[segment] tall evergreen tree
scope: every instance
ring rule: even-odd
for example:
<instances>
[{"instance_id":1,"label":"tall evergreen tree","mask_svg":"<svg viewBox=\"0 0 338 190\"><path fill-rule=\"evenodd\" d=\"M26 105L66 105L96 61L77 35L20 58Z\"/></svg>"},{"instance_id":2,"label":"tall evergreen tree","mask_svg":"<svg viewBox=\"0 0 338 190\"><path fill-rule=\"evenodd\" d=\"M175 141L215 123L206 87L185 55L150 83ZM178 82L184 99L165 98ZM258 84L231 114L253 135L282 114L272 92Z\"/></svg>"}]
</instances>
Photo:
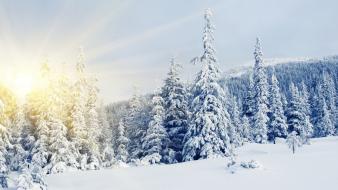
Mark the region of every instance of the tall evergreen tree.
<instances>
[{"instance_id":1,"label":"tall evergreen tree","mask_svg":"<svg viewBox=\"0 0 338 190\"><path fill-rule=\"evenodd\" d=\"M29 94L27 106L29 114L29 118L34 126L32 131L36 140L33 145L31 152L31 162L37 169L35 170L44 175L47 171L46 165L47 167L51 154L49 149L50 127L50 122L52 118L52 112L49 108L53 103L51 97L55 97L52 91L51 76L50 69L47 62L42 64L40 72L41 74L41 79L45 82L42 89L38 89L34 91Z\"/></svg>"},{"instance_id":2,"label":"tall evergreen tree","mask_svg":"<svg viewBox=\"0 0 338 190\"><path fill-rule=\"evenodd\" d=\"M231 125L229 126L228 135L229 133L230 143L232 144L236 147L238 147L242 145L243 143L243 135L244 130L243 129L243 125L241 124L240 117L239 109L238 107L236 98L232 98L230 103L231 105L229 109L230 111Z\"/></svg>"},{"instance_id":3,"label":"tall evergreen tree","mask_svg":"<svg viewBox=\"0 0 338 190\"><path fill-rule=\"evenodd\" d=\"M10 142L11 146L8 151L9 151L9 155L10 159L9 164L11 170L16 171L20 171L22 168L28 155L28 153L21 144L23 139L22 134L23 136L23 128L27 126L26 124L25 115L24 115L22 106L18 107L18 108L11 126L12 126L10 130L11 135L10 136Z\"/></svg>"},{"instance_id":4,"label":"tall evergreen tree","mask_svg":"<svg viewBox=\"0 0 338 190\"><path fill-rule=\"evenodd\" d=\"M321 94L324 99L326 103L329 115L330 120L333 125L338 127L337 120L338 114L336 105L337 103L337 93L335 88L335 84L332 77L330 76L328 72L324 72L322 78L320 85L319 93Z\"/></svg>"},{"instance_id":5,"label":"tall evergreen tree","mask_svg":"<svg viewBox=\"0 0 338 190\"><path fill-rule=\"evenodd\" d=\"M165 80L161 96L163 97L164 101L165 114L164 119L164 125L169 137L170 141L169 145L169 149L173 151L174 157L169 160L175 160L179 162L182 161L183 140L188 128L188 97L186 89L179 76L179 71L180 65L176 63L174 58L172 58L169 71Z\"/></svg>"},{"instance_id":6,"label":"tall evergreen tree","mask_svg":"<svg viewBox=\"0 0 338 190\"><path fill-rule=\"evenodd\" d=\"M52 173L61 173L65 172L68 168L72 168L74 169L78 167L78 163L76 160L76 156L74 155L75 149L66 137L67 133L67 129L65 125L61 121L57 119L53 119L50 123L50 138L49 149L51 153L49 172Z\"/></svg>"},{"instance_id":7,"label":"tall evergreen tree","mask_svg":"<svg viewBox=\"0 0 338 190\"><path fill-rule=\"evenodd\" d=\"M208 9L205 13L204 17L205 19L205 24L203 36L203 40L204 54L199 58L195 59L195 61L199 60L203 64L202 69L198 74L192 90L193 95L192 108L192 116L188 131L185 137L185 144L183 150L183 160L186 161L222 156L229 156L230 152L230 144L227 130L230 124L229 115L225 109L225 93L223 89L219 84L220 72L215 55L215 50L213 46L214 37L213 36L214 27L211 23L212 12Z\"/></svg>"},{"instance_id":8,"label":"tall evergreen tree","mask_svg":"<svg viewBox=\"0 0 338 190\"><path fill-rule=\"evenodd\" d=\"M308 139L312 136L313 132L313 127L311 123L308 115L306 115L303 103L304 102L298 89L292 82L290 86L291 99L289 103L289 108L287 111L287 118L288 128L289 132L295 131L300 137L303 143L309 142L308 141Z\"/></svg>"},{"instance_id":9,"label":"tall evergreen tree","mask_svg":"<svg viewBox=\"0 0 338 190\"><path fill-rule=\"evenodd\" d=\"M271 82L270 101L270 112L271 110L270 121L268 131L268 140L273 141L275 144L275 138L278 137L286 138L287 134L287 127L286 118L284 114L283 104L282 103L279 86L278 85L278 81L275 75L273 74L271 78Z\"/></svg>"},{"instance_id":10,"label":"tall evergreen tree","mask_svg":"<svg viewBox=\"0 0 338 190\"><path fill-rule=\"evenodd\" d=\"M250 126L251 125L255 111L255 92L253 80L253 76L250 74L248 78L249 79L249 83L246 96L243 103L243 113L246 115L250 122Z\"/></svg>"},{"instance_id":11,"label":"tall evergreen tree","mask_svg":"<svg viewBox=\"0 0 338 190\"><path fill-rule=\"evenodd\" d=\"M142 107L141 98L137 95L136 91L133 96L129 102L129 110L127 115L125 118L125 124L127 127L126 129L128 138L129 138L128 150L129 154L129 158L132 160L136 160L142 158L143 154L142 143L144 138L146 134L146 128L147 130L146 122L144 122L145 118L144 114L142 112L141 105Z\"/></svg>"},{"instance_id":12,"label":"tall evergreen tree","mask_svg":"<svg viewBox=\"0 0 338 190\"><path fill-rule=\"evenodd\" d=\"M122 119L119 123L117 133L117 147L118 145L116 152L116 157L117 161L124 162L124 163L127 162L129 155L127 149L127 145L128 147L129 140L126 136L125 131L125 125L123 120Z\"/></svg>"},{"instance_id":13,"label":"tall evergreen tree","mask_svg":"<svg viewBox=\"0 0 338 190\"><path fill-rule=\"evenodd\" d=\"M305 114L309 115L310 117L311 113L311 106L309 101L310 99L309 91L307 86L306 85L304 81L302 81L301 86L302 87L301 90L301 94L303 98L302 99L304 100L303 104L304 106Z\"/></svg>"},{"instance_id":14,"label":"tall evergreen tree","mask_svg":"<svg viewBox=\"0 0 338 190\"><path fill-rule=\"evenodd\" d=\"M82 49L80 49L80 52L76 66L77 74L77 80L73 88L73 104L70 112L71 114L71 118L69 135L73 142L77 151L77 159L80 164L80 169L98 169L100 165L100 157L98 143L99 135L100 131L99 124L97 109L97 96L98 90L96 86L97 79L88 76L85 72L85 61L84 54Z\"/></svg>"},{"instance_id":15,"label":"tall evergreen tree","mask_svg":"<svg viewBox=\"0 0 338 190\"><path fill-rule=\"evenodd\" d=\"M95 78L90 78L89 80L88 78L87 88L88 96L86 104L86 123L88 134L88 140L90 148L89 151L88 165L90 169L99 169L99 168L101 164L99 148L98 142L99 138L99 134L102 132L100 127L99 126L99 120L97 110L97 98L98 89L96 86L97 79Z\"/></svg>"},{"instance_id":16,"label":"tall evergreen tree","mask_svg":"<svg viewBox=\"0 0 338 190\"><path fill-rule=\"evenodd\" d=\"M8 179L9 169L7 163L8 153L7 149L9 144L10 144L9 139L9 133L7 124L9 124L6 121L7 119L4 112L4 104L0 99L0 187L4 188L8 188Z\"/></svg>"},{"instance_id":17,"label":"tall evergreen tree","mask_svg":"<svg viewBox=\"0 0 338 190\"><path fill-rule=\"evenodd\" d=\"M168 135L164 127L163 122L164 115L163 100L160 96L156 95L155 95L152 100L153 106L152 115L153 113L153 118L150 122L148 127L147 132L142 145L144 152L144 159L146 159L150 164L160 163L161 160L165 149L167 149L169 140Z\"/></svg>"},{"instance_id":18,"label":"tall evergreen tree","mask_svg":"<svg viewBox=\"0 0 338 190\"><path fill-rule=\"evenodd\" d=\"M73 86L72 93L72 102L73 102L70 115L71 119L69 133L68 131L69 136L75 147L77 160L79 164L79 168L83 170L86 169L86 163L81 164L81 160L86 156L89 150L89 146L87 140L88 132L86 129L86 119L85 121L86 114L85 110L86 98L86 91L85 87L86 79L84 71L85 66L84 65L84 56L82 50L78 57L76 68L76 74L77 80Z\"/></svg>"},{"instance_id":19,"label":"tall evergreen tree","mask_svg":"<svg viewBox=\"0 0 338 190\"><path fill-rule=\"evenodd\" d=\"M315 120L316 120L314 128L314 136L319 137L323 137L333 135L335 132L335 128L330 117L331 115L330 110L329 110L324 97L322 94L319 94L319 98L316 103L316 116Z\"/></svg>"},{"instance_id":20,"label":"tall evergreen tree","mask_svg":"<svg viewBox=\"0 0 338 190\"><path fill-rule=\"evenodd\" d=\"M21 173L17 179L16 184L17 182L17 190L29 190L33 188L33 181L30 171L29 172L28 168L24 168L21 172Z\"/></svg>"},{"instance_id":21,"label":"tall evergreen tree","mask_svg":"<svg viewBox=\"0 0 338 190\"><path fill-rule=\"evenodd\" d=\"M251 130L250 126L250 122L249 118L245 115L243 115L241 125L242 125L241 130L242 128L241 135L244 143L245 142L249 142L251 139L251 135L250 128Z\"/></svg>"},{"instance_id":22,"label":"tall evergreen tree","mask_svg":"<svg viewBox=\"0 0 338 190\"><path fill-rule=\"evenodd\" d=\"M254 141L258 143L267 143L267 126L269 121L268 114L268 104L269 106L268 99L268 84L266 72L263 64L264 64L262 56L263 56L260 42L259 38L257 38L254 52L255 62L253 77L255 96L255 112L253 118L253 129L252 129Z\"/></svg>"},{"instance_id":23,"label":"tall evergreen tree","mask_svg":"<svg viewBox=\"0 0 338 190\"><path fill-rule=\"evenodd\" d=\"M103 167L108 167L112 166L115 160L114 157L112 130L113 130L110 126L107 115L105 107L101 105L98 110L98 117L101 134L99 134L99 138L98 142L99 142L101 158Z\"/></svg>"}]
</instances>

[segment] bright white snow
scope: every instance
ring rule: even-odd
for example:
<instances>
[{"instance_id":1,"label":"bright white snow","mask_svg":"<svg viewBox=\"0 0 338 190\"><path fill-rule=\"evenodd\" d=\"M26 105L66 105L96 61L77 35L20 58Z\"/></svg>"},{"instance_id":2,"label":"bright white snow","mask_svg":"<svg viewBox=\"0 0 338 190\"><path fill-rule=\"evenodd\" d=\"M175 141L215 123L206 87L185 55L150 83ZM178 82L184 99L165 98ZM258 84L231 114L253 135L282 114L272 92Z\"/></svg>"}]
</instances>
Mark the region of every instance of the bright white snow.
<instances>
[{"instance_id":1,"label":"bright white snow","mask_svg":"<svg viewBox=\"0 0 338 190\"><path fill-rule=\"evenodd\" d=\"M50 175L47 179L50 190L109 190L113 189L120 190L133 190L137 189L152 190L183 190L192 189L196 190L217 189L234 189L238 190L257 189L262 190L267 189L282 190L304 189L308 190L329 189L336 189L338 186L338 137L326 137L328 138L313 139L310 145L305 145L297 150L294 155L284 142L280 142L276 145L272 144L248 144L237 150L238 158L236 166L242 161L256 160L263 166L257 169L246 169L238 167L234 174L227 170L225 159L211 159L172 165L158 165L138 167L122 168L117 168L108 170L90 171L83 172L81 171L70 173Z\"/></svg>"}]
</instances>

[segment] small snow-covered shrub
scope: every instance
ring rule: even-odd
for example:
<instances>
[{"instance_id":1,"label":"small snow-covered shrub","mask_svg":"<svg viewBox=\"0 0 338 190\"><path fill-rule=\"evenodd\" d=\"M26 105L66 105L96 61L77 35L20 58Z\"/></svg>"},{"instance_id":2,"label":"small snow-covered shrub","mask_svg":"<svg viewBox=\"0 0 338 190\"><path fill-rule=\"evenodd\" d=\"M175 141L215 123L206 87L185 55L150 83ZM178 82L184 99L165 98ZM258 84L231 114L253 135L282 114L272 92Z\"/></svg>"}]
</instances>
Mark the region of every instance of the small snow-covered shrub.
<instances>
[{"instance_id":1,"label":"small snow-covered shrub","mask_svg":"<svg viewBox=\"0 0 338 190\"><path fill-rule=\"evenodd\" d=\"M142 163L140 159L131 159L129 163L131 166L142 166Z\"/></svg>"},{"instance_id":2,"label":"small snow-covered shrub","mask_svg":"<svg viewBox=\"0 0 338 190\"><path fill-rule=\"evenodd\" d=\"M51 168L51 173L54 174L59 173L63 173L65 172L67 167L65 163L64 162L60 162L53 166L52 170Z\"/></svg>"},{"instance_id":3,"label":"small snow-covered shrub","mask_svg":"<svg viewBox=\"0 0 338 190\"><path fill-rule=\"evenodd\" d=\"M130 166L126 163L120 160L119 160L117 161L116 162L114 166L113 164L113 167L122 168L126 168Z\"/></svg>"},{"instance_id":4,"label":"small snow-covered shrub","mask_svg":"<svg viewBox=\"0 0 338 190\"><path fill-rule=\"evenodd\" d=\"M142 165L156 164L160 163L161 159L161 155L157 153L153 153L155 154L148 155L143 158L142 159L141 161Z\"/></svg>"},{"instance_id":5,"label":"small snow-covered shrub","mask_svg":"<svg viewBox=\"0 0 338 190\"><path fill-rule=\"evenodd\" d=\"M286 140L284 139L286 138L278 138L278 137L275 139L275 143L278 144L284 144Z\"/></svg>"},{"instance_id":6,"label":"small snow-covered shrub","mask_svg":"<svg viewBox=\"0 0 338 190\"><path fill-rule=\"evenodd\" d=\"M298 147L302 146L301 140L300 136L298 136L296 131L292 131L294 132L291 132L288 136L286 140L286 142L289 148L292 150L293 154L295 154L295 152Z\"/></svg>"},{"instance_id":7,"label":"small snow-covered shrub","mask_svg":"<svg viewBox=\"0 0 338 190\"><path fill-rule=\"evenodd\" d=\"M98 158L96 156L92 156L89 161L90 161L88 165L88 169L91 170L99 170L100 168L100 164Z\"/></svg>"},{"instance_id":8,"label":"small snow-covered shrub","mask_svg":"<svg viewBox=\"0 0 338 190\"><path fill-rule=\"evenodd\" d=\"M20 174L16 182L17 182L17 190L31 190L33 186L33 180L31 176L28 172L23 172L25 173Z\"/></svg>"},{"instance_id":9,"label":"small snow-covered shrub","mask_svg":"<svg viewBox=\"0 0 338 190\"><path fill-rule=\"evenodd\" d=\"M262 165L258 162L254 160L252 160L248 162L241 162L241 164L240 164L242 168L249 169L253 169L262 167L260 166Z\"/></svg>"}]
</instances>

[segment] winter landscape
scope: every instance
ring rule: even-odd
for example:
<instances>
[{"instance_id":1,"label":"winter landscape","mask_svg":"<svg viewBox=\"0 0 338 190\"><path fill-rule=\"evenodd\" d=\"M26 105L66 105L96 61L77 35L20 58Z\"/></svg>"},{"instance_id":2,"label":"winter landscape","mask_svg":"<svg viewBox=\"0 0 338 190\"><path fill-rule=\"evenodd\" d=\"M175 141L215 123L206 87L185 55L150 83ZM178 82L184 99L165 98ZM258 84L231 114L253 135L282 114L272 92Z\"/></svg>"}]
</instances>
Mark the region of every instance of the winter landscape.
<instances>
[{"instance_id":1,"label":"winter landscape","mask_svg":"<svg viewBox=\"0 0 338 190\"><path fill-rule=\"evenodd\" d=\"M143 4L133 1L103 1L99 3L71 1L47 2L36 0L31 2L0 1L0 185L0 189L19 190L90 190L94 189L145 190L263 189L292 190L336 189L338 185L338 55L338 39L336 35L338 28L332 25L338 18L333 1L318 2L314 1L287 1L274 4L261 0L240 3L233 1L198 1L176 2L148 1ZM297 32L289 28L295 27L292 17L294 13L301 14L296 19L300 31L309 31L297 39ZM176 21L148 29L148 23L161 22L172 17L180 17ZM123 34L146 27L146 32L120 39ZM333 30L334 36L319 38L318 34L330 36ZM305 11L299 13L299 7L305 7ZM293 44L287 49L284 42ZM320 11L321 16L309 10ZM319 29L329 27L330 32ZM252 30L243 30L251 25ZM300 55L294 58L285 55ZM273 55L266 56L265 50ZM230 46L224 44L229 40Z\"/></svg>"}]
</instances>

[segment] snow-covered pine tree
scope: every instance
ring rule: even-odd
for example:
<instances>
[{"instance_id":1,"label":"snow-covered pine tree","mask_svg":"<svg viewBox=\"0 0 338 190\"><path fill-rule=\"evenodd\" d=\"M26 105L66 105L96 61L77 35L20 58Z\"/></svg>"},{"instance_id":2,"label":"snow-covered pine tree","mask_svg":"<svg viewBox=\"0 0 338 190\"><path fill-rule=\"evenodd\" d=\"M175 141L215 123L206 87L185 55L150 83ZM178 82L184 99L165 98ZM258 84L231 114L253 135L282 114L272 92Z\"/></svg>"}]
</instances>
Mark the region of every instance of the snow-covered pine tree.
<instances>
[{"instance_id":1,"label":"snow-covered pine tree","mask_svg":"<svg viewBox=\"0 0 338 190\"><path fill-rule=\"evenodd\" d=\"M169 145L169 149L174 152L169 154L174 156L174 158L168 158L174 162L178 161L178 162L182 161L183 140L188 128L188 97L186 89L179 76L179 70L181 66L175 62L174 58L171 59L170 69L165 80L164 85L162 88L162 92L161 96L163 97L164 103L165 114L164 119L164 125L169 137L170 141Z\"/></svg>"},{"instance_id":2,"label":"snow-covered pine tree","mask_svg":"<svg viewBox=\"0 0 338 190\"><path fill-rule=\"evenodd\" d=\"M286 111L288 108L288 102L285 94L283 93L281 93L281 101L283 106L284 114L285 115L286 115Z\"/></svg>"},{"instance_id":3,"label":"snow-covered pine tree","mask_svg":"<svg viewBox=\"0 0 338 190\"><path fill-rule=\"evenodd\" d=\"M52 93L50 88L51 86L50 69L47 62L42 64L40 72L41 74L41 78L45 83L42 89L37 89L29 94L28 98L27 107L29 118L31 122L34 127L32 127L32 131L36 140L33 145L31 152L30 151L31 157L31 163L40 168L40 172L47 172L46 167L48 163L50 156L50 152L48 148L49 144L50 131L49 124L49 120L51 117L51 110L48 109L51 104L51 99Z\"/></svg>"},{"instance_id":4,"label":"snow-covered pine tree","mask_svg":"<svg viewBox=\"0 0 338 190\"><path fill-rule=\"evenodd\" d=\"M89 159L88 161L89 169L99 169L101 164L99 149L98 141L99 139L99 134L102 132L99 126L99 123L97 109L97 97L98 89L96 86L97 79L92 77L90 81L88 78L87 88L88 92L88 98L86 104L86 120L88 135L88 140L90 148L89 153Z\"/></svg>"},{"instance_id":5,"label":"snow-covered pine tree","mask_svg":"<svg viewBox=\"0 0 338 190\"><path fill-rule=\"evenodd\" d=\"M75 149L66 137L67 132L67 128L66 127L61 121L57 119L54 119L50 121L50 142L49 149L51 153L49 172L50 173L61 173L66 172L67 168L71 168L75 169L78 167L78 163L76 160Z\"/></svg>"},{"instance_id":6,"label":"snow-covered pine tree","mask_svg":"<svg viewBox=\"0 0 338 190\"><path fill-rule=\"evenodd\" d=\"M128 147L129 140L126 136L125 128L125 124L123 120L123 118L119 123L117 131L117 144L116 157L117 161L126 163L128 159L129 155L127 149L127 145Z\"/></svg>"},{"instance_id":7,"label":"snow-covered pine tree","mask_svg":"<svg viewBox=\"0 0 338 190\"><path fill-rule=\"evenodd\" d=\"M241 135L244 143L245 142L249 142L251 138L251 134L250 131L251 127L250 126L250 122L249 118L245 115L243 115L241 125L242 125L241 129L242 127Z\"/></svg>"},{"instance_id":8,"label":"snow-covered pine tree","mask_svg":"<svg viewBox=\"0 0 338 190\"><path fill-rule=\"evenodd\" d=\"M42 169L40 165L33 162L30 166L30 172L32 176L33 180L34 183L38 185L38 188L40 188L40 190L47 190L47 184L45 180L45 175L46 175L44 170Z\"/></svg>"},{"instance_id":9,"label":"snow-covered pine tree","mask_svg":"<svg viewBox=\"0 0 338 190\"><path fill-rule=\"evenodd\" d=\"M186 161L202 159L213 157L225 156L229 156L230 152L230 141L227 130L230 125L229 115L225 107L225 92L218 82L221 73L218 67L217 60L215 56L215 50L213 46L214 39L213 35L214 27L211 23L211 19L212 13L210 9L207 9L204 16L205 20L205 24L203 36L203 40L204 54L199 58L194 58L195 61L199 60L202 64L202 69L198 74L192 90L193 99L192 104L192 116L188 131L185 137L185 142L183 150L183 160Z\"/></svg>"},{"instance_id":10,"label":"snow-covered pine tree","mask_svg":"<svg viewBox=\"0 0 338 190\"><path fill-rule=\"evenodd\" d=\"M271 110L270 121L268 131L268 140L273 142L274 144L275 142L275 138L277 137L286 138L287 134L287 129L288 127L286 122L286 118L284 114L284 111L280 93L280 90L278 84L279 84L277 79L275 75L273 74L271 78L270 100L270 112Z\"/></svg>"},{"instance_id":11,"label":"snow-covered pine tree","mask_svg":"<svg viewBox=\"0 0 338 190\"><path fill-rule=\"evenodd\" d=\"M335 132L335 128L330 117L330 110L329 110L324 97L323 98L323 94L319 94L319 98L316 105L317 106L316 111L316 120L314 128L314 136L317 137L323 137L333 135Z\"/></svg>"},{"instance_id":12,"label":"snow-covered pine tree","mask_svg":"<svg viewBox=\"0 0 338 190\"><path fill-rule=\"evenodd\" d=\"M304 116L305 118L303 122L304 127L303 130L303 136L301 136L303 143L305 143L309 144L310 137L314 136L313 135L314 129L313 125L311 121L311 115L312 117L311 110L311 106L309 102L309 98L310 98L308 89L304 82L302 82L301 85L302 86L302 90L300 91L301 97L301 106L303 109Z\"/></svg>"},{"instance_id":13,"label":"snow-covered pine tree","mask_svg":"<svg viewBox=\"0 0 338 190\"><path fill-rule=\"evenodd\" d=\"M152 112L153 117L149 124L142 146L144 152L144 156L142 160L144 160L149 163L152 164L160 163L165 152L168 146L169 139L163 123L164 115L163 100L161 96L155 94L152 100L153 107Z\"/></svg>"},{"instance_id":14,"label":"snow-covered pine tree","mask_svg":"<svg viewBox=\"0 0 338 190\"><path fill-rule=\"evenodd\" d=\"M322 78L322 80L320 84L319 92L324 99L326 103L329 114L330 119L332 124L337 127L338 127L337 121L338 116L337 105L337 93L335 87L335 83L334 83L333 79L328 72L324 72Z\"/></svg>"},{"instance_id":15,"label":"snow-covered pine tree","mask_svg":"<svg viewBox=\"0 0 338 190\"><path fill-rule=\"evenodd\" d=\"M30 170L26 167L28 166L23 166L23 167L19 176L16 180L17 188L17 190L31 190L33 187L33 180Z\"/></svg>"},{"instance_id":16,"label":"snow-covered pine tree","mask_svg":"<svg viewBox=\"0 0 338 190\"><path fill-rule=\"evenodd\" d=\"M303 98L301 98L305 101L302 103L304 106L305 114L311 116L311 106L309 101L310 99L309 91L307 86L306 85L304 81L302 81L301 86L301 94Z\"/></svg>"},{"instance_id":17,"label":"snow-covered pine tree","mask_svg":"<svg viewBox=\"0 0 338 190\"><path fill-rule=\"evenodd\" d=\"M231 124L228 129L228 134L230 139L230 143L237 147L241 146L243 143L243 132L244 132L241 124L240 117L239 109L237 103L237 101L235 97L234 96L231 100L230 105L231 103L229 110L230 112Z\"/></svg>"},{"instance_id":18,"label":"snow-covered pine tree","mask_svg":"<svg viewBox=\"0 0 338 190\"><path fill-rule=\"evenodd\" d=\"M297 148L301 146L302 145L302 141L300 137L298 136L296 131L292 131L292 132L288 134L286 141L286 142L291 150L292 150L293 154L295 154Z\"/></svg>"},{"instance_id":19,"label":"snow-covered pine tree","mask_svg":"<svg viewBox=\"0 0 338 190\"><path fill-rule=\"evenodd\" d=\"M7 163L8 153L7 149L9 144L10 144L9 139L9 135L7 123L7 119L4 112L5 108L5 107L4 103L0 100L0 187L4 188L8 188L8 179L9 169Z\"/></svg>"},{"instance_id":20,"label":"snow-covered pine tree","mask_svg":"<svg viewBox=\"0 0 338 190\"><path fill-rule=\"evenodd\" d=\"M112 166L115 161L114 156L113 144L112 135L112 130L109 124L105 107L102 103L101 105L98 109L98 117L101 134L99 136L99 140L100 152L102 164L103 167L108 167Z\"/></svg>"},{"instance_id":21,"label":"snow-covered pine tree","mask_svg":"<svg viewBox=\"0 0 338 190\"><path fill-rule=\"evenodd\" d=\"M52 84L50 89L51 93L49 97L49 112L48 123L50 131L49 146L49 150L51 154L49 161L49 168L48 166L49 173L61 173L69 169L74 169L78 168L77 156L76 151L74 144L67 139L67 135L68 129L66 125L70 125L69 116L71 111L70 98L70 87L67 83L67 79L63 74L56 77L56 79L52 81Z\"/></svg>"},{"instance_id":22,"label":"snow-covered pine tree","mask_svg":"<svg viewBox=\"0 0 338 190\"><path fill-rule=\"evenodd\" d=\"M128 149L129 155L130 160L136 160L141 158L143 154L142 145L142 140L143 140L146 133L146 126L144 126L144 120L141 107L141 101L135 90L134 94L130 101L129 102L129 109L128 113L125 118L125 126L127 126L126 131L127 131L127 135L129 139Z\"/></svg>"},{"instance_id":23,"label":"snow-covered pine tree","mask_svg":"<svg viewBox=\"0 0 338 190\"><path fill-rule=\"evenodd\" d=\"M73 90L73 104L71 110L71 118L69 135L73 142L76 149L78 153L77 159L80 164L80 169L98 169L100 165L100 157L98 144L99 125L97 110L97 94L96 79L88 77L85 71L85 61L84 54L82 49L80 49L80 53L78 59L76 67L77 73L77 80L75 83Z\"/></svg>"},{"instance_id":24,"label":"snow-covered pine tree","mask_svg":"<svg viewBox=\"0 0 338 190\"><path fill-rule=\"evenodd\" d=\"M9 151L9 155L10 159L9 161L10 169L14 171L20 171L22 168L28 155L21 143L22 139L23 127L27 127L24 113L23 112L22 106L18 107L18 108L12 123L10 139L11 148L10 146Z\"/></svg>"},{"instance_id":25,"label":"snow-covered pine tree","mask_svg":"<svg viewBox=\"0 0 338 190\"><path fill-rule=\"evenodd\" d=\"M86 137L88 134L85 127L86 127L85 116L85 95L84 90L82 86L82 80L80 80L75 83L73 91L73 103L70 116L71 118L70 128L68 134L75 148L78 163L80 163L81 157L83 155L87 153L88 149L88 147ZM82 74L82 73L79 66L77 68L78 74ZM81 166L79 166L82 170L86 169L85 166L81 168Z\"/></svg>"},{"instance_id":26,"label":"snow-covered pine tree","mask_svg":"<svg viewBox=\"0 0 338 190\"><path fill-rule=\"evenodd\" d=\"M253 120L253 129L252 129L254 141L258 143L267 143L267 126L269 121L268 114L269 110L268 95L269 97L268 86L267 75L263 64L264 64L262 56L263 56L260 41L257 37L254 54L255 62L253 74L255 105Z\"/></svg>"},{"instance_id":27,"label":"snow-covered pine tree","mask_svg":"<svg viewBox=\"0 0 338 190\"><path fill-rule=\"evenodd\" d=\"M309 116L306 115L303 103L302 97L297 87L292 83L290 85L290 89L291 99L288 106L287 115L288 131L290 132L295 131L297 135L299 135L301 139L302 143L307 143L309 138L311 137L313 132L313 128L310 122Z\"/></svg>"},{"instance_id":28,"label":"snow-covered pine tree","mask_svg":"<svg viewBox=\"0 0 338 190\"><path fill-rule=\"evenodd\" d=\"M248 78L249 79L249 83L246 96L243 103L243 112L249 120L250 127L252 124L253 118L255 111L255 93L253 78L252 74L250 74Z\"/></svg>"}]
</instances>

